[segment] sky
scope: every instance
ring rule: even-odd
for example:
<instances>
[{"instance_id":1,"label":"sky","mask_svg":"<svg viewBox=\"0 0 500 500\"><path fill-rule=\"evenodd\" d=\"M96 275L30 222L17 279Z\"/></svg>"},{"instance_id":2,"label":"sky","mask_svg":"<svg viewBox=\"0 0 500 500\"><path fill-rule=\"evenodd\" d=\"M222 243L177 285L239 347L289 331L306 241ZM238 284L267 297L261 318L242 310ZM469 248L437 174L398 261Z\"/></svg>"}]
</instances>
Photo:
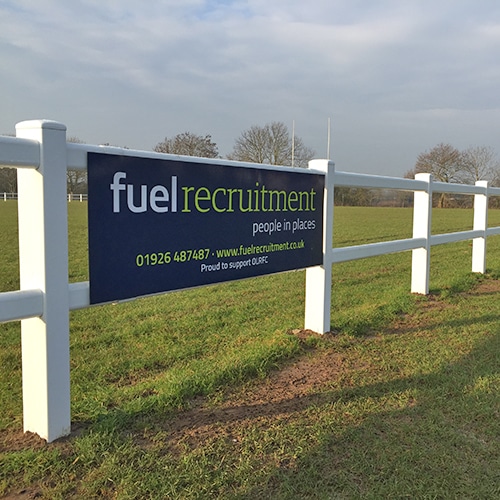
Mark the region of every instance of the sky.
<instances>
[{"instance_id":1,"label":"sky","mask_svg":"<svg viewBox=\"0 0 500 500\"><path fill-rule=\"evenodd\" d=\"M200 135L210 134L222 157L230 153L238 136L250 127L276 121L284 122L320 159L328 156L328 120L331 124L330 156L338 170L400 177L414 167L418 155L446 142L461 150L474 146L487 146L500 156L500 1L489 0L140 0L0 0L0 134L15 134L15 124L23 120L50 119L65 123L68 134L86 142L149 150L165 138L187 131Z\"/></svg>"}]
</instances>

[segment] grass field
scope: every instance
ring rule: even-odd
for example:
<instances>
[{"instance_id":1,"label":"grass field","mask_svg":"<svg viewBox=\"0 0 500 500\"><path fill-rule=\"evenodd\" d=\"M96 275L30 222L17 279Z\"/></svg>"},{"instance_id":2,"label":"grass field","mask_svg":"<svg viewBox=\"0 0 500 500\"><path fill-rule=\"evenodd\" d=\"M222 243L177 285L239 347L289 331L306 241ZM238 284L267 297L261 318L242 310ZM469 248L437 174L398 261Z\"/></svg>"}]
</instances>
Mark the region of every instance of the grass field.
<instances>
[{"instance_id":1,"label":"grass field","mask_svg":"<svg viewBox=\"0 0 500 500\"><path fill-rule=\"evenodd\" d=\"M304 310L304 272L299 271L71 312L71 344L72 436L48 445L33 436L22 434L21 372L19 323L0 324L0 495L12 498L171 498L296 498L498 498L500 494L500 372L500 300L500 237L488 239L488 275L471 275L471 242L434 247L431 260L431 296L421 297L410 295L410 252L334 265L331 336L301 336ZM412 209L336 207L335 243L339 246L411 237ZM1 202L0 207L0 291L18 289L16 202ZM87 280L86 203L70 203L69 208L69 277L71 282ZM433 233L450 232L473 227L471 210L435 210ZM489 211L490 226L500 225L500 211Z\"/></svg>"}]
</instances>

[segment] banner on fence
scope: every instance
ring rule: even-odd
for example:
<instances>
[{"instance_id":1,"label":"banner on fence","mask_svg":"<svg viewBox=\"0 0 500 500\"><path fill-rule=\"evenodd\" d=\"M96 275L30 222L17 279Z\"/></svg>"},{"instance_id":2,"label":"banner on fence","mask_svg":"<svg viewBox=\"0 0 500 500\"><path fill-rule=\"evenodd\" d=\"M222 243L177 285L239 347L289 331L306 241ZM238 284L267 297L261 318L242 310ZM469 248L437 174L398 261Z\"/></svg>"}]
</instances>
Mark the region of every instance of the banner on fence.
<instances>
[{"instance_id":1,"label":"banner on fence","mask_svg":"<svg viewBox=\"0 0 500 500\"><path fill-rule=\"evenodd\" d=\"M94 304L168 291L309 267L322 264L323 212L324 176L316 173L225 165L221 164L131 157L88 152L90 302Z\"/></svg>"}]
</instances>

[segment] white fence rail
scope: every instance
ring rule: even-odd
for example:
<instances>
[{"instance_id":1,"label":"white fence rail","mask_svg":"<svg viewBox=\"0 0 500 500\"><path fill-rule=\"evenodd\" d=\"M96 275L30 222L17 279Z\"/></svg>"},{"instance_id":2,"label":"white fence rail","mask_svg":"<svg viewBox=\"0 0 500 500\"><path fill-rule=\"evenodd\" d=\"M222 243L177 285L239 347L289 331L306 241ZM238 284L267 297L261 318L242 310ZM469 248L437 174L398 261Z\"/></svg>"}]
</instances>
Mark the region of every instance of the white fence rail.
<instances>
[{"instance_id":1,"label":"white fence rail","mask_svg":"<svg viewBox=\"0 0 500 500\"><path fill-rule=\"evenodd\" d=\"M2 192L4 193L0 193L0 199L4 200L2 201L12 200L16 200L18 199L18 195L17 193L9 192Z\"/></svg>"},{"instance_id":2,"label":"white fence rail","mask_svg":"<svg viewBox=\"0 0 500 500\"><path fill-rule=\"evenodd\" d=\"M79 202L88 201L88 194L84 193L81 194L69 193L67 195L68 202L77 201ZM13 193L3 192L5 193L0 193L0 199L3 199L3 201L12 200L17 200L18 198L18 193Z\"/></svg>"},{"instance_id":3,"label":"white fence rail","mask_svg":"<svg viewBox=\"0 0 500 500\"><path fill-rule=\"evenodd\" d=\"M344 172L335 172L333 163L326 160L312 160L310 167L324 171L326 176L324 244L324 266L306 270L306 297L305 328L318 332L327 332L330 328L331 285L332 265L336 263L404 251L412 250L411 293L429 294L430 260L431 246L467 240L473 240L472 261L472 272L484 273L486 269L486 242L488 236L500 234L500 227L488 228L488 198L494 196L500 196L500 188L489 187L488 181L478 181L475 185L435 182L430 174L417 174L415 180ZM345 186L363 188L380 188L414 192L413 223L413 238L338 248L333 248L334 202L334 186ZM474 195L474 217L472 230L435 235L431 235L432 211L432 196L434 192Z\"/></svg>"},{"instance_id":4,"label":"white fence rail","mask_svg":"<svg viewBox=\"0 0 500 500\"><path fill-rule=\"evenodd\" d=\"M43 120L18 123L15 138L0 136L0 165L18 168L18 204L20 271L20 290L0 293L0 322L21 320L24 431L33 431L50 442L71 432L69 369L69 311L90 306L88 282L68 284L67 202L74 200L66 194L66 169L87 169L87 152L98 152L148 158L173 158L159 153L71 143L66 143L66 127L58 122ZM415 180L341 172L335 172L333 163L327 160L313 160L308 167L323 172L326 177L324 203L323 265L306 270L305 328L322 333L329 331L332 279L332 264L401 251L412 251L411 293L427 294L429 289L430 246L469 239L473 240L472 272L484 273L486 265L486 242L489 235L500 234L500 227L488 228L488 197L500 195L500 188L489 188L487 181L480 181L474 186L434 182L430 174L419 174ZM339 248L333 248L334 200L334 186L393 189L414 192L413 237L408 239ZM474 195L474 221L472 230L431 236L432 200L433 191ZM235 164L225 160L202 160L207 163ZM200 161L184 157L182 161Z\"/></svg>"},{"instance_id":5,"label":"white fence rail","mask_svg":"<svg viewBox=\"0 0 500 500\"><path fill-rule=\"evenodd\" d=\"M68 198L68 202L77 201L79 202L88 201L88 194L84 193L80 194L70 193L69 192L67 196Z\"/></svg>"}]
</instances>

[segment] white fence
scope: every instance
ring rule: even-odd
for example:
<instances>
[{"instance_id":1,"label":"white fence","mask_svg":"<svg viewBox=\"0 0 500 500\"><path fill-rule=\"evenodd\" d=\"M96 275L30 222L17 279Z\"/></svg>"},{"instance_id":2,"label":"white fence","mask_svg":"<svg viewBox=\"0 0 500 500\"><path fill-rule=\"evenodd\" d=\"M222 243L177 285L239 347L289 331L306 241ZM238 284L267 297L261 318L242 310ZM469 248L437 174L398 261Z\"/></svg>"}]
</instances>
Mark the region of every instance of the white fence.
<instances>
[{"instance_id":1,"label":"white fence","mask_svg":"<svg viewBox=\"0 0 500 500\"><path fill-rule=\"evenodd\" d=\"M22 122L16 126L16 138L0 136L0 164L18 168L18 204L20 271L20 290L0 293L0 322L21 320L23 407L24 430L37 433L49 442L71 433L69 354L69 311L89 306L89 282L68 284L68 254L66 169L86 169L88 151L148 158L173 158L159 153L71 143L66 143L66 127L58 122L42 120ZM411 292L425 294L429 292L430 248L434 245L473 239L472 272L484 273L486 265L486 242L489 235L500 234L500 227L487 228L488 196L500 196L500 188L489 188L487 181L478 181L475 186L434 182L430 174L419 174L415 180L341 172L335 172L333 163L327 160L313 160L308 167L326 175L324 203L323 265L306 270L305 328L322 333L329 331L332 279L332 265L339 262L404 251L412 250ZM339 248L333 248L334 200L334 185L368 188L382 188L414 192L413 237L408 239ZM431 236L432 192L460 193L474 196L474 221L472 230ZM218 163L230 165L235 163L217 159ZM200 161L184 156L182 161Z\"/></svg>"},{"instance_id":2,"label":"white fence","mask_svg":"<svg viewBox=\"0 0 500 500\"><path fill-rule=\"evenodd\" d=\"M81 202L89 200L88 199L88 194L80 194L68 193L67 196L68 202L77 201ZM18 193L11 193L3 192L5 193L0 193L0 199L3 199L3 201L12 200L17 200L18 198Z\"/></svg>"},{"instance_id":3,"label":"white fence","mask_svg":"<svg viewBox=\"0 0 500 500\"><path fill-rule=\"evenodd\" d=\"M77 201L79 202L88 201L88 194L85 193L83 194L68 193L67 198L68 196L68 202Z\"/></svg>"}]
</instances>

